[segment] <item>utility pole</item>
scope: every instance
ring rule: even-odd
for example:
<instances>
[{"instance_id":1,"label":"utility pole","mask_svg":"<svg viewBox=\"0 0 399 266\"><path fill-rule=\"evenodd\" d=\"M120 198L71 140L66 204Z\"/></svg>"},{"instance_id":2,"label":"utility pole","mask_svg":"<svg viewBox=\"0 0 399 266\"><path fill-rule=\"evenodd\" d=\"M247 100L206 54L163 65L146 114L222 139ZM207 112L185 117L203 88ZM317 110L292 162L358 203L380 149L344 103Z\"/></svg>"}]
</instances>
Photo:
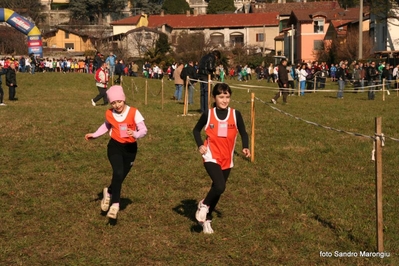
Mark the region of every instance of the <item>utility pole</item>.
<instances>
[{"instance_id":1,"label":"utility pole","mask_svg":"<svg viewBox=\"0 0 399 266\"><path fill-rule=\"evenodd\" d=\"M363 48L362 50L363 42L363 0L360 0L359 17L359 49L359 54L358 58L359 60L362 59L363 55Z\"/></svg>"},{"instance_id":2,"label":"utility pole","mask_svg":"<svg viewBox=\"0 0 399 266\"><path fill-rule=\"evenodd\" d=\"M291 24L291 64L294 65L294 39L295 31L294 26L295 25Z\"/></svg>"}]
</instances>

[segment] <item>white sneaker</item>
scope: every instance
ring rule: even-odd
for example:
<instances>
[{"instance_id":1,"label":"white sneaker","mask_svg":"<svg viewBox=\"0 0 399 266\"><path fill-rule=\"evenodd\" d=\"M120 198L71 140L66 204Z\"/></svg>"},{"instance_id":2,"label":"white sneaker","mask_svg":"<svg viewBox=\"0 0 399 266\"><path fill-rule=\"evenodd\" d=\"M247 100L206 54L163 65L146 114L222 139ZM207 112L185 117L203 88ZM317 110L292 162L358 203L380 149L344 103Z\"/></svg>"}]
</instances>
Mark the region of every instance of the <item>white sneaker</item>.
<instances>
[{"instance_id":1,"label":"white sneaker","mask_svg":"<svg viewBox=\"0 0 399 266\"><path fill-rule=\"evenodd\" d=\"M119 206L117 206L113 204L110 208L107 214L107 217L112 219L116 219L117 218L117 214L119 210Z\"/></svg>"},{"instance_id":2,"label":"white sneaker","mask_svg":"<svg viewBox=\"0 0 399 266\"><path fill-rule=\"evenodd\" d=\"M212 222L211 220L207 220L203 223L202 227L203 225L203 232L206 234L213 234L214 232L211 226L211 222Z\"/></svg>"},{"instance_id":3,"label":"white sneaker","mask_svg":"<svg viewBox=\"0 0 399 266\"><path fill-rule=\"evenodd\" d=\"M96 106L96 104L93 100L92 98L91 101L91 102L93 106Z\"/></svg>"},{"instance_id":4,"label":"white sneaker","mask_svg":"<svg viewBox=\"0 0 399 266\"><path fill-rule=\"evenodd\" d=\"M107 187L103 189L103 199L101 201L101 210L105 212L106 211L108 211L110 202L110 198L111 199L108 193L108 189Z\"/></svg>"},{"instance_id":5,"label":"white sneaker","mask_svg":"<svg viewBox=\"0 0 399 266\"><path fill-rule=\"evenodd\" d=\"M271 99L271 102L274 104L276 104L276 100L275 99Z\"/></svg>"},{"instance_id":6,"label":"white sneaker","mask_svg":"<svg viewBox=\"0 0 399 266\"><path fill-rule=\"evenodd\" d=\"M203 204L203 200L201 200L198 204L198 208L195 216L197 221L201 223L205 222L206 221L206 217L209 211L209 207L207 205Z\"/></svg>"},{"instance_id":7,"label":"white sneaker","mask_svg":"<svg viewBox=\"0 0 399 266\"><path fill-rule=\"evenodd\" d=\"M390 93L388 89L387 91L387 95L390 95Z\"/></svg>"},{"instance_id":8,"label":"white sneaker","mask_svg":"<svg viewBox=\"0 0 399 266\"><path fill-rule=\"evenodd\" d=\"M6 104L4 103L0 103L0 106L6 106Z\"/></svg>"}]
</instances>

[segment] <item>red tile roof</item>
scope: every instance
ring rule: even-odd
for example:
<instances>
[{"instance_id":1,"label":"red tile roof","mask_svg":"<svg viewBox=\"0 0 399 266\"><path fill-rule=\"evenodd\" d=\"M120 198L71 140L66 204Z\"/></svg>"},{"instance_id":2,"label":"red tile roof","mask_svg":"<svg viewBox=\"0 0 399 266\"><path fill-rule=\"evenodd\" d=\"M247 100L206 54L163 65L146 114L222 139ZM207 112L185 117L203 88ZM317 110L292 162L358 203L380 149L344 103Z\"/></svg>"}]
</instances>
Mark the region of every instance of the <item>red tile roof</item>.
<instances>
[{"instance_id":1,"label":"red tile roof","mask_svg":"<svg viewBox=\"0 0 399 266\"><path fill-rule=\"evenodd\" d=\"M247 14L243 13L235 14L218 14L196 15L151 15L148 17L149 23L148 28L157 28L166 24L173 28L188 29L199 28L211 28L234 27L240 27L271 26L277 26L279 23L278 16L278 12L269 12L265 13L251 13ZM138 23L139 16L134 16L110 23L114 26L119 25L133 25Z\"/></svg>"},{"instance_id":2,"label":"red tile roof","mask_svg":"<svg viewBox=\"0 0 399 266\"><path fill-rule=\"evenodd\" d=\"M302 22L309 22L313 20L313 17L318 16L322 16L326 17L326 21L339 20L359 20L359 8L353 8L349 9L339 8L340 9L326 10L320 11L319 9L301 10L296 10L292 12L292 14L296 19L297 21ZM291 17L290 21L293 18Z\"/></svg>"},{"instance_id":3,"label":"red tile roof","mask_svg":"<svg viewBox=\"0 0 399 266\"><path fill-rule=\"evenodd\" d=\"M251 6L252 12L256 13L273 12L279 12L280 15L290 15L292 11L303 10L315 9L324 11L325 10L330 10L340 8L338 1L323 1L321 2L302 2L280 3L252 3Z\"/></svg>"},{"instance_id":4,"label":"red tile roof","mask_svg":"<svg viewBox=\"0 0 399 266\"><path fill-rule=\"evenodd\" d=\"M138 23L141 17L141 15L135 15L137 16L133 16L129 17L116 21L109 23L112 25L134 25Z\"/></svg>"}]
</instances>

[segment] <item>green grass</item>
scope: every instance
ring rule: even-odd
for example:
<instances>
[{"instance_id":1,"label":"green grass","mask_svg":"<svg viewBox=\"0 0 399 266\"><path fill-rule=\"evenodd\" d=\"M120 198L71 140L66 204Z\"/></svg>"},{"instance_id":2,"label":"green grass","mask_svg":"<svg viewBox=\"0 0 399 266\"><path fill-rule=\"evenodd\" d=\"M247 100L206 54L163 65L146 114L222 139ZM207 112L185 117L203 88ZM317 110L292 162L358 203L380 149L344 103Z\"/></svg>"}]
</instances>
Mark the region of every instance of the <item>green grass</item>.
<instances>
[{"instance_id":1,"label":"green grass","mask_svg":"<svg viewBox=\"0 0 399 266\"><path fill-rule=\"evenodd\" d=\"M174 93L173 82L165 80L165 103L162 111L159 80L148 80L148 105L144 104L144 78L135 78L138 91L132 92L131 78L125 79L125 91L129 104L137 107L146 119L148 135L139 141L139 150L134 167L125 181L122 190L122 208L116 225L109 224L108 219L100 214L100 200L102 188L110 183L111 169L106 156L107 135L90 142L84 141L84 134L95 131L104 120L105 106L92 107L90 101L97 93L92 75L78 74L38 73L34 75L18 74L17 102L7 102L8 92L5 86L7 106L0 108L0 188L1 225L0 230L0 265L398 265L399 240L397 212L399 208L397 171L399 143L388 139L383 149L384 247L392 255L388 258L320 258L320 251L360 252L376 250L374 164L371 160L372 140L317 127L275 111L266 104L256 100L255 162L251 163L241 156L241 144L239 139L236 149L235 166L231 173L227 188L217 208L217 215L213 221L214 235L203 235L194 218L197 200L204 197L210 186L210 180L204 169L192 135L192 129L198 120L199 92L195 95L195 105L189 109L191 116L181 116L184 106L169 99ZM334 92L319 92L289 98L289 105L281 105L281 98L276 107L301 118L338 129L374 136L374 118L381 115L384 135L398 138L398 98L394 92L383 101L379 92L375 101L367 101L367 93L345 93L345 100L336 100ZM231 106L241 111L250 135L250 93L245 89L234 89ZM255 96L268 102L275 92L265 88L254 88ZM250 85L267 85L263 82L249 81Z\"/></svg>"}]
</instances>

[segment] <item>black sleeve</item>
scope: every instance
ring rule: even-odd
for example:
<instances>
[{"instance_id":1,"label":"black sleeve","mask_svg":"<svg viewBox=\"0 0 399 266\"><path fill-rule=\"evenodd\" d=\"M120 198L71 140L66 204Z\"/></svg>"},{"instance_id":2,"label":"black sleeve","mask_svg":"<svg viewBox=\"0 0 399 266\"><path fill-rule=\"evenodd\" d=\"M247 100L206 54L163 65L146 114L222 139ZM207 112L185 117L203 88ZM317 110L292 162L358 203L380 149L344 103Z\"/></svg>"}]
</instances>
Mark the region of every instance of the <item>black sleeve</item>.
<instances>
[{"instance_id":1,"label":"black sleeve","mask_svg":"<svg viewBox=\"0 0 399 266\"><path fill-rule=\"evenodd\" d=\"M242 143L243 150L245 148L249 148L249 138L245 128L245 125L241 114L239 111L235 110L236 114L236 117L237 127L241 137Z\"/></svg>"},{"instance_id":2,"label":"black sleeve","mask_svg":"<svg viewBox=\"0 0 399 266\"><path fill-rule=\"evenodd\" d=\"M208 116L207 112L205 113L203 113L195 126L193 130L193 132L194 138L198 147L199 147L204 144L201 136L201 130L203 129L207 122Z\"/></svg>"}]
</instances>

